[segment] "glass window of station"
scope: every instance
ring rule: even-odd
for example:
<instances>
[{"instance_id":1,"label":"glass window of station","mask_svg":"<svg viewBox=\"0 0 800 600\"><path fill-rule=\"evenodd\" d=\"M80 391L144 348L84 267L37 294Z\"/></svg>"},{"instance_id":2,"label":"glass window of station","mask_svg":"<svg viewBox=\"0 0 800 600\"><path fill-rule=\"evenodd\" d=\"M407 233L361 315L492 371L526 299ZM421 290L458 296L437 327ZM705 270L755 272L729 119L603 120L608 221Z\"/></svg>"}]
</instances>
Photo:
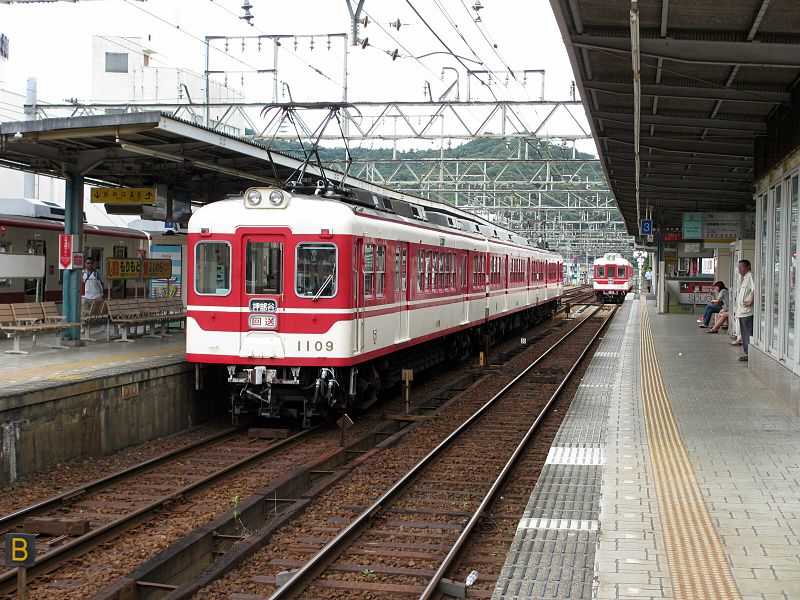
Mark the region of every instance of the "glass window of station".
<instances>
[{"instance_id":1,"label":"glass window of station","mask_svg":"<svg viewBox=\"0 0 800 600\"><path fill-rule=\"evenodd\" d=\"M800 224L798 220L800 173L796 170L778 178L764 178L771 181L771 186L759 190L756 196L756 233L755 256L749 257L753 263L753 274L756 291L754 344L773 358L782 362L796 373L800 373L800 334L797 316L797 249Z\"/></svg>"}]
</instances>

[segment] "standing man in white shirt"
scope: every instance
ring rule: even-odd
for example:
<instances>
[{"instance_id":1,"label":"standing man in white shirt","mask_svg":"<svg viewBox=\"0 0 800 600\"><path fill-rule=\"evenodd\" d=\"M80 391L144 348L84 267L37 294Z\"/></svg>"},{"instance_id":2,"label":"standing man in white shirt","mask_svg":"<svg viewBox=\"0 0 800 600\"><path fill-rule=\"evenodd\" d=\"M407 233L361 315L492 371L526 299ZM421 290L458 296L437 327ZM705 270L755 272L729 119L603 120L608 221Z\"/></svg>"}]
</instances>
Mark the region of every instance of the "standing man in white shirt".
<instances>
[{"instance_id":1,"label":"standing man in white shirt","mask_svg":"<svg viewBox=\"0 0 800 600\"><path fill-rule=\"evenodd\" d=\"M103 298L103 285L99 274L95 269L94 259L90 257L86 259L83 275L82 315L88 315L91 307L94 302Z\"/></svg>"},{"instance_id":2,"label":"standing man in white shirt","mask_svg":"<svg viewBox=\"0 0 800 600\"><path fill-rule=\"evenodd\" d=\"M751 264L749 260L741 260L738 264L738 270L740 277L740 282L736 302L735 314L739 322L739 328L742 339L742 344L743 354L739 357L738 361L748 361L749 341L753 331L754 310L753 309L755 288L751 268Z\"/></svg>"}]
</instances>

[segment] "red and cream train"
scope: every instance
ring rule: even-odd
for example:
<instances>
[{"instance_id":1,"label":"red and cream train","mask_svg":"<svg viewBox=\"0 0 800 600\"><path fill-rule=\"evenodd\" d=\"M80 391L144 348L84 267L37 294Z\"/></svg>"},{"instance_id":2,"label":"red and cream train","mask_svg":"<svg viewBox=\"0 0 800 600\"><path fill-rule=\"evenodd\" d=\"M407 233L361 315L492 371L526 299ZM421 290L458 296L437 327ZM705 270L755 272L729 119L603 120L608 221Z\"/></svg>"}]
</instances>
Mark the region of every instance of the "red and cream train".
<instances>
[{"instance_id":1,"label":"red and cream train","mask_svg":"<svg viewBox=\"0 0 800 600\"><path fill-rule=\"evenodd\" d=\"M419 205L358 190L347 195L294 193L280 189L260 188L204 206L195 212L189 223L189 271L194 277L188 292L187 361L227 365L234 417L247 411L270 417L286 415L308 419L354 403L370 403L380 389L399 381L402 368L423 369L479 348L483 335L498 334L551 314L562 293L562 257L530 245L527 240L455 209Z\"/></svg>"},{"instance_id":2,"label":"red and cream train","mask_svg":"<svg viewBox=\"0 0 800 600\"><path fill-rule=\"evenodd\" d=\"M620 303L624 302L626 296L633 288L633 268L630 262L617 253L606 253L603 257L596 259L594 263L593 287L597 300L601 302L607 302Z\"/></svg>"}]
</instances>

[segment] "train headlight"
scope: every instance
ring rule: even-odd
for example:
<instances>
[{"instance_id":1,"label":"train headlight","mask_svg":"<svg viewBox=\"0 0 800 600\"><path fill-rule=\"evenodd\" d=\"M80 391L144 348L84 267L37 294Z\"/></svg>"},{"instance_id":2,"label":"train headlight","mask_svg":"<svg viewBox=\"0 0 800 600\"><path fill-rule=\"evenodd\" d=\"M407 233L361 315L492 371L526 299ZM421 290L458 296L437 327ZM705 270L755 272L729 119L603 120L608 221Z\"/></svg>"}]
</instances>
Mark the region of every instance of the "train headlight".
<instances>
[{"instance_id":1,"label":"train headlight","mask_svg":"<svg viewBox=\"0 0 800 600\"><path fill-rule=\"evenodd\" d=\"M246 199L247 203L251 206L257 206L261 203L262 199L262 194L256 190L252 190L247 194Z\"/></svg>"},{"instance_id":2,"label":"train headlight","mask_svg":"<svg viewBox=\"0 0 800 600\"><path fill-rule=\"evenodd\" d=\"M284 200L284 194L280 191L276 190L270 193L269 198L270 203L274 206L278 206L282 204Z\"/></svg>"}]
</instances>

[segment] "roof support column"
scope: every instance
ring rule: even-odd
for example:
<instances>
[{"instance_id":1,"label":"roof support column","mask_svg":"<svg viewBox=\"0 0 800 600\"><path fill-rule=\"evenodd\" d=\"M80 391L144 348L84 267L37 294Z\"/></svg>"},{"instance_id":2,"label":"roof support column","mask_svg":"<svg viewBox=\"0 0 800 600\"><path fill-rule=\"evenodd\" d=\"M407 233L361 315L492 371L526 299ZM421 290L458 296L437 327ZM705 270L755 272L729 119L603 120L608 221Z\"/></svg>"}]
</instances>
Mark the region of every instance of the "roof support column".
<instances>
[{"instance_id":1,"label":"roof support column","mask_svg":"<svg viewBox=\"0 0 800 600\"><path fill-rule=\"evenodd\" d=\"M84 177L77 171L70 170L67 175L65 197L65 220L64 233L74 235L73 252L83 252L83 199ZM62 309L66 322L81 322L82 269L70 269L64 271L63 284L63 305ZM65 330L63 337L69 344L75 346L84 344L80 339L80 327L75 326Z\"/></svg>"}]
</instances>

